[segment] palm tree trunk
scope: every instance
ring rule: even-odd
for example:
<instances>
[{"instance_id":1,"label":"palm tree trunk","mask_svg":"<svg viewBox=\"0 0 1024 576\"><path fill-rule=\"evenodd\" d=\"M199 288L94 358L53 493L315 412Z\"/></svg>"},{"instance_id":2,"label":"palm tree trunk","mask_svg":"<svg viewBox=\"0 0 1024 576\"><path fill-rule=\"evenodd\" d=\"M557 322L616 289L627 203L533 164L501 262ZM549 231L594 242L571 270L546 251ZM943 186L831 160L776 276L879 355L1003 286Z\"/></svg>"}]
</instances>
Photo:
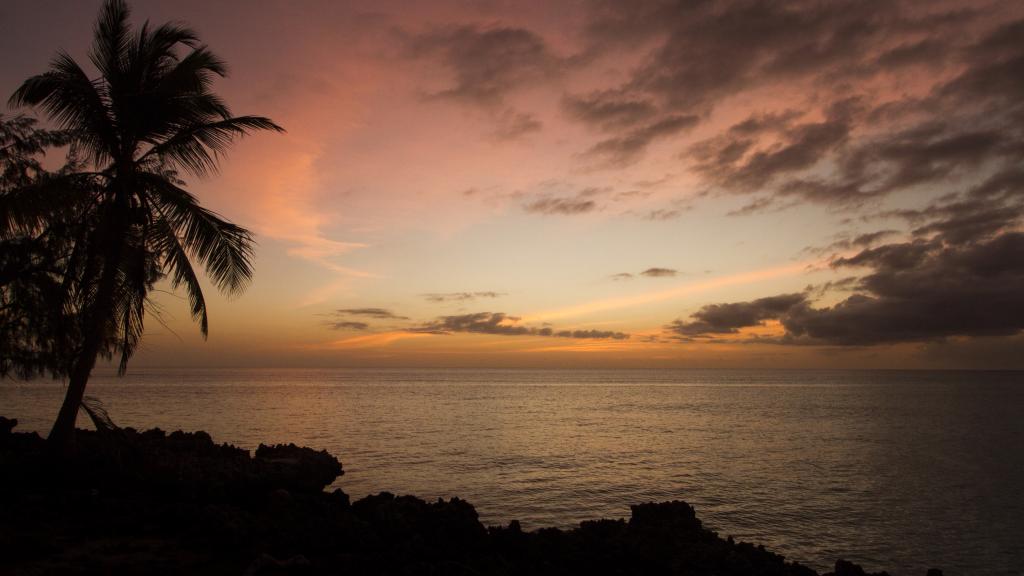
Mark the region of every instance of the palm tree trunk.
<instances>
[{"instance_id":1,"label":"palm tree trunk","mask_svg":"<svg viewBox=\"0 0 1024 576\"><path fill-rule=\"evenodd\" d=\"M99 349L95 349L91 355L91 362L89 362L85 349L76 360L69 378L69 385L63 402L55 422L48 436L48 441L55 447L59 449L66 449L70 447L73 441L76 420L84 394L87 382L97 354Z\"/></svg>"},{"instance_id":2,"label":"palm tree trunk","mask_svg":"<svg viewBox=\"0 0 1024 576\"><path fill-rule=\"evenodd\" d=\"M69 450L73 441L76 421L89 377L94 366L101 346L107 334L107 321L113 309L114 283L116 277L117 259L105 265L94 308L91 313L82 348L74 362L69 377L69 385L62 405L57 418L48 436L48 441L59 450Z\"/></svg>"},{"instance_id":3,"label":"palm tree trunk","mask_svg":"<svg viewBox=\"0 0 1024 576\"><path fill-rule=\"evenodd\" d=\"M109 236L105 239L108 243L100 279L95 298L86 312L86 321L83 333L83 346L73 362L69 376L69 385L57 418L48 436L48 440L53 447L65 452L71 449L73 442L76 422L88 380L104 341L108 335L108 321L113 312L117 274L124 240L125 220L121 202L115 201L115 205L110 209Z\"/></svg>"},{"instance_id":4,"label":"palm tree trunk","mask_svg":"<svg viewBox=\"0 0 1024 576\"><path fill-rule=\"evenodd\" d=\"M66 450L70 448L73 442L76 421L88 380L90 376L106 331L105 315L96 314L97 319L86 336L81 350L74 362L69 377L69 382L66 394L57 418L48 436L48 440L52 445L60 450ZM113 289L113 283L111 283L111 289L107 291L106 299L112 303ZM113 306L108 305L104 307L109 311Z\"/></svg>"}]
</instances>

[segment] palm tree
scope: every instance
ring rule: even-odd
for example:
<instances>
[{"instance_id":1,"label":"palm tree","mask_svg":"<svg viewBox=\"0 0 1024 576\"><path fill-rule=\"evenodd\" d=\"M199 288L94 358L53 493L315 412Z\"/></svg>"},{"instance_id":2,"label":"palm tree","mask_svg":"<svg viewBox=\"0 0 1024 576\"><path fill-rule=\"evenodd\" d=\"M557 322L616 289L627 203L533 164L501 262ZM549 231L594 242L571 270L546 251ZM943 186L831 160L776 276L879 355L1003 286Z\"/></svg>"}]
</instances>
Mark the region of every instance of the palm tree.
<instances>
[{"instance_id":1,"label":"palm tree","mask_svg":"<svg viewBox=\"0 0 1024 576\"><path fill-rule=\"evenodd\" d=\"M149 293L157 281L167 277L174 288L183 286L189 298L191 312L205 338L208 332L206 304L192 261L200 263L217 288L232 295L244 289L252 277L253 238L249 232L200 206L196 198L182 187L179 172L201 177L217 169L218 160L235 138L256 130L284 131L269 119L257 116L232 116L226 104L210 90L213 79L226 75L226 65L206 48L192 30L173 23L151 28L148 21L134 34L128 23L129 9L123 0L107 0L100 11L89 56L100 76L93 78L66 52L58 52L45 73L27 79L9 99L10 106L39 106L56 126L70 134L70 154L83 169L49 181L48 185L8 195L0 219L22 229L44 227L56 201L67 207L64 214L88 225L77 237L68 259L69 298L80 310L81 342L69 365L67 394L48 439L57 445L68 447L89 376L99 356L120 355L119 374L123 374L142 333ZM71 200L67 190L78 191Z\"/></svg>"}]
</instances>

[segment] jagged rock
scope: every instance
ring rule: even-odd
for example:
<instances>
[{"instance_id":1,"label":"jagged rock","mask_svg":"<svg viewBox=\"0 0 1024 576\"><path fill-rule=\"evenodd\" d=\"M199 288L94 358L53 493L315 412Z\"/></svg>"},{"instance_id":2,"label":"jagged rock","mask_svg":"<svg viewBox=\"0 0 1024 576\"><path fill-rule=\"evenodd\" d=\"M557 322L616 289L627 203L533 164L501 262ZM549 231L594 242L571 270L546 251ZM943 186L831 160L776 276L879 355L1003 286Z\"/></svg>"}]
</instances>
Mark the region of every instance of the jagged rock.
<instances>
[{"instance_id":1,"label":"jagged rock","mask_svg":"<svg viewBox=\"0 0 1024 576\"><path fill-rule=\"evenodd\" d=\"M324 450L318 451L293 444L268 446L260 444L255 453L255 461L257 473L274 486L297 492L319 492L344 473L340 462L333 456Z\"/></svg>"},{"instance_id":2,"label":"jagged rock","mask_svg":"<svg viewBox=\"0 0 1024 576\"><path fill-rule=\"evenodd\" d=\"M16 427L18 422L17 419L10 419L0 416L0 435L10 435L14 427Z\"/></svg>"},{"instance_id":3,"label":"jagged rock","mask_svg":"<svg viewBox=\"0 0 1024 576\"><path fill-rule=\"evenodd\" d=\"M824 576L890 576L886 571L875 573L866 573L864 569L858 565L852 562L840 559L836 561L834 571L831 575L827 574Z\"/></svg>"},{"instance_id":4,"label":"jagged rock","mask_svg":"<svg viewBox=\"0 0 1024 576\"><path fill-rule=\"evenodd\" d=\"M243 576L255 576L272 572L279 573L283 572L288 573L296 573L309 567L310 563L303 555L297 555L285 560L278 560L269 554L263 553L256 558L243 573Z\"/></svg>"}]
</instances>

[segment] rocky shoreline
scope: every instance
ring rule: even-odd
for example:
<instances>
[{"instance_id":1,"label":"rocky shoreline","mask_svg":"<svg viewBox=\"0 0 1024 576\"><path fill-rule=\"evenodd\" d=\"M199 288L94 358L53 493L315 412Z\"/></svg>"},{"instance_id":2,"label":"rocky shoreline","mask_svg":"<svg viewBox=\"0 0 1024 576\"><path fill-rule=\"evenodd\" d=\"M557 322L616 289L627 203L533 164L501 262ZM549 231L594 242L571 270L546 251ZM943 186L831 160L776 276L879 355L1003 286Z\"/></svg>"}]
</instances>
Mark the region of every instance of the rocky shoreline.
<instances>
[{"instance_id":1,"label":"rocky shoreline","mask_svg":"<svg viewBox=\"0 0 1024 576\"><path fill-rule=\"evenodd\" d=\"M309 574L498 574L642 574L814 576L817 572L757 546L722 537L703 527L690 505L680 501L633 505L630 519L585 521L571 531L549 528L523 532L516 521L501 527L484 527L472 505L457 498L427 502L415 497L381 493L352 502L342 490L324 491L344 471L340 462L329 453L291 445L261 446L253 453L225 444L218 445L205 433L121 430L105 433L79 430L74 454L55 458L38 434L13 432L16 421L0 419L0 574L46 575L67 574ZM839 559L831 576L867 576L859 566ZM940 570L928 570L928 576L941 576Z\"/></svg>"}]
</instances>

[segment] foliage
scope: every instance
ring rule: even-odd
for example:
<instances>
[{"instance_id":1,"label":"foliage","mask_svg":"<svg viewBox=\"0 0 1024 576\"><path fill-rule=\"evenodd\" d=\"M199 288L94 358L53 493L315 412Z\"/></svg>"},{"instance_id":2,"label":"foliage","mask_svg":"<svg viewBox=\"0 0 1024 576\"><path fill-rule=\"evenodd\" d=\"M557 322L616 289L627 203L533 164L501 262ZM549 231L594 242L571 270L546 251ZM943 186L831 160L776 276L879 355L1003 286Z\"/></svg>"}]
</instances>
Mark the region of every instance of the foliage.
<instances>
[{"instance_id":1,"label":"foliage","mask_svg":"<svg viewBox=\"0 0 1024 576\"><path fill-rule=\"evenodd\" d=\"M13 106L34 106L46 113L59 132L36 132L30 122L17 119L4 130L19 145L12 147L10 175L5 168L5 188L0 200L0 239L20 244L12 254L27 255L29 269L34 270L33 293L16 297L30 309L57 298L65 319L71 319L75 348L55 335L59 330L38 326L12 326L12 332L27 348L58 361L37 363L27 357L13 370L25 376L44 369L70 378L69 391L61 417L72 422L97 356L118 357L121 374L139 343L154 284L164 279L187 293L192 314L205 338L209 327L206 304L194 262L201 265L216 288L233 295L243 290L252 277L253 238L249 232L205 208L187 190L178 172L200 177L213 172L232 141L254 130L283 130L269 119L257 116L233 116L221 98L211 91L213 80L226 74L226 66L188 28L174 23L153 27L147 21L135 33L128 24L129 9L122 0L107 0L100 12L89 57L99 76L93 77L66 52L58 52L46 72L26 79L8 101ZM69 167L51 175L42 170L34 157L47 145L68 144Z\"/></svg>"},{"instance_id":2,"label":"foliage","mask_svg":"<svg viewBox=\"0 0 1024 576\"><path fill-rule=\"evenodd\" d=\"M80 332L75 321L76 312L66 296L67 289L72 286L68 255L71 251L74 236L82 227L73 225L72 212L67 204L55 203L33 207L38 218L22 219L29 210L16 210L14 204L21 199L39 199L55 175L43 170L40 160L48 147L64 145L68 140L66 133L39 129L35 119L23 116L7 118L0 115L0 376L15 375L25 379L48 373L58 377L66 375L73 347ZM63 174L74 168L72 164L61 169Z\"/></svg>"}]
</instances>

